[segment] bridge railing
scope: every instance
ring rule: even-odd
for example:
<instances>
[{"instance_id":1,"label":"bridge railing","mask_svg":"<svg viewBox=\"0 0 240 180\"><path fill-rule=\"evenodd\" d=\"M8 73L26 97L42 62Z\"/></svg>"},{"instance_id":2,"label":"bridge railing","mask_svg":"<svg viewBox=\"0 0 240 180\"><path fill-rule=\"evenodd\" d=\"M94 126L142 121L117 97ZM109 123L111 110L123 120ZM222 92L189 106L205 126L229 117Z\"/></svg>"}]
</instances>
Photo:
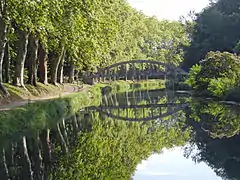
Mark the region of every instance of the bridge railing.
<instances>
[{"instance_id":1,"label":"bridge railing","mask_svg":"<svg viewBox=\"0 0 240 180\"><path fill-rule=\"evenodd\" d=\"M95 82L105 81L126 80L135 80L156 79L166 79L168 75L169 76L170 76L174 67L171 65L156 61L148 60L135 60L131 61L126 61L117 63L104 68L98 68L96 73L91 72L84 75L84 81L89 84L93 84Z\"/></svg>"}]
</instances>

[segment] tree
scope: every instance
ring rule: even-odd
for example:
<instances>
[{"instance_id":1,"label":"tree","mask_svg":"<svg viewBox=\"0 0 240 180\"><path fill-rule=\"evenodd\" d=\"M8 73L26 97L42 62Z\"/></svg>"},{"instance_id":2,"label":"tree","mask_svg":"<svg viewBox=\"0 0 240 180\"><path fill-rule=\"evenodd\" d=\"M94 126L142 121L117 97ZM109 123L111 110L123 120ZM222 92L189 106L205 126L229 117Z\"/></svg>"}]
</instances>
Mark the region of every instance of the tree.
<instances>
[{"instance_id":1,"label":"tree","mask_svg":"<svg viewBox=\"0 0 240 180\"><path fill-rule=\"evenodd\" d=\"M187 81L188 84L195 90L199 93L202 93L208 91L212 95L216 96L217 97L223 97L229 91L234 88L238 86L240 74L240 60L238 56L227 52L210 52L206 55L205 59L200 62L200 66L198 65L193 66L190 70L189 77Z\"/></svg>"},{"instance_id":2,"label":"tree","mask_svg":"<svg viewBox=\"0 0 240 180\"><path fill-rule=\"evenodd\" d=\"M0 3L0 89L3 93L6 96L8 93L4 85L3 84L3 62L7 37L8 19L9 21L8 12L8 5L7 0L1 0Z\"/></svg>"},{"instance_id":3,"label":"tree","mask_svg":"<svg viewBox=\"0 0 240 180\"><path fill-rule=\"evenodd\" d=\"M185 56L185 61L184 59L183 67L189 68L193 65L197 63L204 58L206 54L210 51L222 51L220 52L226 51L232 53L234 50L234 48L239 40L240 36L239 30L240 28L239 24L240 20L240 16L239 9L240 5L238 0L219 0L219 1L212 3L207 7L199 14L198 13L195 22L195 27L193 32L191 36L191 45L186 49Z\"/></svg>"},{"instance_id":4,"label":"tree","mask_svg":"<svg viewBox=\"0 0 240 180\"><path fill-rule=\"evenodd\" d=\"M122 61L141 58L150 60L155 59L176 65L179 65L183 57L183 47L188 45L189 40L184 26L178 22L159 21L155 18L149 17L131 7L126 1L122 0L111 1L107 0L92 1L88 0L83 1L79 0L66 1L60 0L43 0L39 1L29 0L12 0L6 1L2 0L1 23L0 35L1 39L0 58L0 69L2 76L0 80L1 89L6 93L3 83L3 79L9 82L13 80L13 85L24 87L26 82L36 86L38 81L46 84L49 82L55 85L63 83L63 76L68 74L71 83L74 79L74 70L79 71L95 71L100 67L104 67Z\"/></svg>"},{"instance_id":5,"label":"tree","mask_svg":"<svg viewBox=\"0 0 240 180\"><path fill-rule=\"evenodd\" d=\"M193 99L190 104L190 108L186 112L187 124L191 126L193 130L191 136L190 145L191 147L187 148L185 152L187 156L192 158L192 160L198 163L204 162L205 163L214 170L217 175L224 179L239 179L240 175L238 170L239 168L239 161L240 153L238 145L240 140L239 137L240 124L239 123L239 109L235 107L222 104L217 102ZM197 150L191 151L194 144Z\"/></svg>"}]
</instances>

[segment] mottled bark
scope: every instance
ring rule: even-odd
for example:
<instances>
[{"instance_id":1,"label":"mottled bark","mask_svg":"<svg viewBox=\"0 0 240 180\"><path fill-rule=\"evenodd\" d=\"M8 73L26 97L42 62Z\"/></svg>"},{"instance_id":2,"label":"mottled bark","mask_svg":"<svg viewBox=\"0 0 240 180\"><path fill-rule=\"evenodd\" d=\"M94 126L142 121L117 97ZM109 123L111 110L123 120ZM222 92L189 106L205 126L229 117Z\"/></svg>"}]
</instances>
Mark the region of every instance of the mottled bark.
<instances>
[{"instance_id":1,"label":"mottled bark","mask_svg":"<svg viewBox=\"0 0 240 180\"><path fill-rule=\"evenodd\" d=\"M30 84L36 86L37 84L37 66L38 50L38 39L32 34L30 34L29 39L29 57L28 61L29 65L29 71L28 84Z\"/></svg>"},{"instance_id":2,"label":"mottled bark","mask_svg":"<svg viewBox=\"0 0 240 180\"><path fill-rule=\"evenodd\" d=\"M0 91L4 94L2 95L7 96L8 94L8 93L3 83L3 62L5 50L6 43L7 39L6 35L7 31L7 26L3 19L0 16Z\"/></svg>"},{"instance_id":3,"label":"mottled bark","mask_svg":"<svg viewBox=\"0 0 240 180\"><path fill-rule=\"evenodd\" d=\"M64 50L58 67L57 77L58 75L57 80L57 82L61 84L63 84L63 68L65 59L66 51L67 50Z\"/></svg>"},{"instance_id":4,"label":"mottled bark","mask_svg":"<svg viewBox=\"0 0 240 180\"><path fill-rule=\"evenodd\" d=\"M44 84L48 84L48 80L47 67L47 53L45 49L43 47L41 43L39 45L39 62L40 70L39 81Z\"/></svg>"},{"instance_id":5,"label":"mottled bark","mask_svg":"<svg viewBox=\"0 0 240 180\"><path fill-rule=\"evenodd\" d=\"M55 85L57 85L57 80L58 68L65 50L63 47L60 54L56 54L52 53L53 55L51 57L51 65L50 72L51 78L50 82Z\"/></svg>"},{"instance_id":6,"label":"mottled bark","mask_svg":"<svg viewBox=\"0 0 240 180\"><path fill-rule=\"evenodd\" d=\"M15 69L15 75L13 84L17 86L25 87L24 84L24 66L26 58L28 42L28 39L29 33L25 31L22 31L18 29L17 31L18 33L17 49L17 53Z\"/></svg>"},{"instance_id":7,"label":"mottled bark","mask_svg":"<svg viewBox=\"0 0 240 180\"><path fill-rule=\"evenodd\" d=\"M9 83L10 81L10 54L9 43L7 43L5 49L4 60L4 64L3 62L4 66L4 78L3 78L5 83Z\"/></svg>"}]
</instances>

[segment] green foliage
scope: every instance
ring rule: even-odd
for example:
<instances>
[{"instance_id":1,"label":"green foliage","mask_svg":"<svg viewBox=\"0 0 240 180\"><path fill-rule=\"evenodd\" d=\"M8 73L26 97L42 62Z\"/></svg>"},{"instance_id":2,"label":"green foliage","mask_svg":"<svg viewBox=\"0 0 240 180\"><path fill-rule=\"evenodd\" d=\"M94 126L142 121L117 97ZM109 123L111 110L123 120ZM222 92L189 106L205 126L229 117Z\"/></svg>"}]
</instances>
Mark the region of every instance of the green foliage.
<instances>
[{"instance_id":1,"label":"green foliage","mask_svg":"<svg viewBox=\"0 0 240 180\"><path fill-rule=\"evenodd\" d=\"M238 106L231 105L227 105L222 103L211 101L206 101L199 99L191 99L190 104L191 110L187 114L188 124L192 126L193 133L191 135L189 150L184 151L194 161L198 163L205 163L219 176L223 179L239 179L240 175L238 170L239 168L239 162L240 152L238 146L239 146L240 118L240 111ZM196 149L197 146L197 151L192 149Z\"/></svg>"},{"instance_id":2,"label":"green foliage","mask_svg":"<svg viewBox=\"0 0 240 180\"><path fill-rule=\"evenodd\" d=\"M212 138L216 138L231 137L239 133L240 131L240 120L239 107L225 105L218 102L213 101L209 101L199 100L192 99L192 101L190 101L190 108L191 110L189 114L189 117L195 121L199 123L199 125L204 131L209 133L210 134Z\"/></svg>"},{"instance_id":3,"label":"green foliage","mask_svg":"<svg viewBox=\"0 0 240 180\"><path fill-rule=\"evenodd\" d=\"M226 96L233 100L231 93L237 96L238 91L236 90L239 86L240 68L240 59L237 55L240 51L240 43L239 39L240 35L239 30L240 14L239 10L240 4L238 0L220 0L212 2L200 13L195 15L192 19L193 30L190 25L190 35L191 41L190 46L185 49L185 58L182 66L188 68L200 62L200 65L193 66L190 70L189 78L186 82L199 94L211 95L220 98ZM186 20L186 27L189 28L189 22ZM197 69L201 65L201 70Z\"/></svg>"},{"instance_id":4,"label":"green foliage","mask_svg":"<svg viewBox=\"0 0 240 180\"><path fill-rule=\"evenodd\" d=\"M200 65L196 65L191 68L187 82L196 92L201 93L205 91L210 93L212 95L218 97L222 97L229 91L233 88L237 86L238 86L240 74L240 61L239 57L233 54L226 52L220 53L222 52L209 52L203 61L201 61Z\"/></svg>"},{"instance_id":5,"label":"green foliage","mask_svg":"<svg viewBox=\"0 0 240 180\"><path fill-rule=\"evenodd\" d=\"M186 47L185 57L183 65L184 67L189 68L193 65L199 63L209 51L224 51L233 52L236 45L239 40L240 34L239 28L240 28L239 24L240 20L240 14L239 10L240 4L238 0L220 0L215 2L217 3L212 3L201 12L202 13L196 14L196 19L193 19L195 25L194 29L191 34L191 44L187 49Z\"/></svg>"},{"instance_id":6,"label":"green foliage","mask_svg":"<svg viewBox=\"0 0 240 180\"><path fill-rule=\"evenodd\" d=\"M220 53L222 52L209 52L201 63L202 67L202 73L204 77L213 78L223 77L234 78L238 78L236 77L232 77L238 75L240 68L240 61L239 57L233 54L226 52Z\"/></svg>"},{"instance_id":7,"label":"green foliage","mask_svg":"<svg viewBox=\"0 0 240 180\"><path fill-rule=\"evenodd\" d=\"M160 123L157 125L153 122L130 122L114 120L102 115L98 113L93 113L90 117L89 121L91 122L89 126L91 130L79 132L76 142L78 144L74 147L69 155L61 159L56 171L53 176L58 179L82 179L80 178L89 179L130 179L134 172L136 167L142 160L147 158L153 153L159 153L164 148L171 148L175 146L179 146L184 145L189 138L189 129L183 131L182 128L183 124L177 121L171 123L171 118L165 121L165 123Z\"/></svg>"},{"instance_id":8,"label":"green foliage","mask_svg":"<svg viewBox=\"0 0 240 180\"><path fill-rule=\"evenodd\" d=\"M61 68L57 69L59 62L55 62L61 54L63 48L66 52L63 58L64 71L64 75L69 75L68 66L73 65L76 70L87 70L96 71L98 67L102 67L122 61L141 58L146 59L154 59L163 62L179 65L183 60L183 48L189 44L189 40L185 28L180 22L160 21L153 17L149 17L131 7L125 0L102 0L96 1L84 0L43 0L39 1L31 0L9 0L7 3L7 24L9 25L7 39L10 45L10 62L13 67L9 70L20 68L15 64L16 56L16 52L24 49L17 43L19 38L18 33L20 31L25 34L30 34L33 39L38 41L46 54L48 58L48 71L52 77L56 70L59 75ZM33 54L31 45L29 45L25 64L25 74L24 78L29 78L28 72L31 66L40 67L32 63L31 54ZM38 53L39 58L42 53ZM38 71L43 71L41 67ZM21 60L25 61L23 56Z\"/></svg>"},{"instance_id":9,"label":"green foliage","mask_svg":"<svg viewBox=\"0 0 240 180\"><path fill-rule=\"evenodd\" d=\"M1 128L0 136L5 137L18 132L16 129L20 129L29 128L27 129L33 132L38 129L43 129L47 126L51 126L57 122L63 117L67 117L70 116L80 109L88 106L95 105L100 105L100 88L93 88L85 93L77 93L66 96L65 97L48 101L44 101L33 103L20 107L12 109L8 111L1 111L0 116L1 121L0 122L0 130ZM51 119L51 121L47 120Z\"/></svg>"},{"instance_id":10,"label":"green foliage","mask_svg":"<svg viewBox=\"0 0 240 180\"><path fill-rule=\"evenodd\" d=\"M212 94L213 95L217 97L221 97L223 96L234 87L236 86L236 80L227 78L218 78L216 79L211 79L208 86L208 89Z\"/></svg>"},{"instance_id":11,"label":"green foliage","mask_svg":"<svg viewBox=\"0 0 240 180\"><path fill-rule=\"evenodd\" d=\"M234 51L235 53L240 54L240 42L239 40L234 49Z\"/></svg>"},{"instance_id":12,"label":"green foliage","mask_svg":"<svg viewBox=\"0 0 240 180\"><path fill-rule=\"evenodd\" d=\"M149 80L147 81L134 82L132 81L116 81L111 83L112 88L113 86L113 91L120 93L121 92L132 91L132 90L136 91L139 90L147 90L164 89L165 87L165 81L163 80Z\"/></svg>"},{"instance_id":13,"label":"green foliage","mask_svg":"<svg viewBox=\"0 0 240 180\"><path fill-rule=\"evenodd\" d=\"M197 78L198 74L201 72L201 68L202 66L197 64L195 65L191 68L189 73L188 76L188 80L187 78L186 83L194 89L198 89Z\"/></svg>"},{"instance_id":14,"label":"green foliage","mask_svg":"<svg viewBox=\"0 0 240 180\"><path fill-rule=\"evenodd\" d=\"M110 96L100 96L100 90L99 85L85 93L75 94L62 98L45 102L32 103L18 108L0 112L0 134L1 146L6 152L6 159L9 160L8 153L14 158L15 165L6 167L12 170L9 176L16 178L21 177L22 172L29 172L29 167L32 167L33 179L38 179L37 176L49 179L130 179L139 163L150 156L154 153L160 153L163 148L172 148L176 146L184 146L189 139L190 129L185 126L186 119L183 110L179 111L170 116L155 120L136 122L122 121L110 118L101 111L88 110L88 107L96 107L105 106L104 101L104 97L108 98L106 105L116 105L117 100L121 105L126 104L139 105L151 103L156 103L161 104L166 102L171 99L164 91L139 91L147 87L138 85L137 90L130 92L123 92L116 94L108 93L112 88L106 87L104 91ZM144 116L149 116L152 110L155 115L159 115L159 109L146 108L144 115L141 108L139 109L129 109L127 113L124 109L120 110L120 116L127 117L136 117L139 119ZM22 137L26 138L27 145L24 152L17 149L22 147ZM25 166L24 162L26 153L29 157L30 166ZM166 113L173 108L164 106L160 111ZM110 110L112 114L118 114L119 108ZM15 148L11 152L12 144L16 144ZM173 101L179 103L179 99ZM38 162L40 162L37 168L36 167Z\"/></svg>"}]
</instances>

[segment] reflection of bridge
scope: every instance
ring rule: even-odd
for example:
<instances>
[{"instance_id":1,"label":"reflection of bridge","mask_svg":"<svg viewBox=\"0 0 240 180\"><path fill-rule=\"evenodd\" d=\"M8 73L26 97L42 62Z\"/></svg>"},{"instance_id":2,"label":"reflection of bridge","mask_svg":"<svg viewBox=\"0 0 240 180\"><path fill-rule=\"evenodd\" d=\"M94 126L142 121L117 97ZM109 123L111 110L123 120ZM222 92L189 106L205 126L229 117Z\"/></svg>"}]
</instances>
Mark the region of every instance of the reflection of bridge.
<instances>
[{"instance_id":1,"label":"reflection of bridge","mask_svg":"<svg viewBox=\"0 0 240 180\"><path fill-rule=\"evenodd\" d=\"M121 120L132 121L142 121L159 120L166 117L174 114L184 109L189 105L187 104L170 103L167 103L163 104L157 104L137 105L130 105L108 106L90 107L86 109L90 110L94 110L102 113L107 115L109 117Z\"/></svg>"},{"instance_id":2,"label":"reflection of bridge","mask_svg":"<svg viewBox=\"0 0 240 180\"><path fill-rule=\"evenodd\" d=\"M156 61L150 60L133 60L131 61L125 61L111 65L107 67L103 68L98 68L97 72L88 74L85 77L85 83L93 83L93 81L117 80L121 79L128 80L139 80L151 78L154 79L166 79L166 76L174 72L174 73L179 72L186 74L184 71L171 65L164 63Z\"/></svg>"}]
</instances>

